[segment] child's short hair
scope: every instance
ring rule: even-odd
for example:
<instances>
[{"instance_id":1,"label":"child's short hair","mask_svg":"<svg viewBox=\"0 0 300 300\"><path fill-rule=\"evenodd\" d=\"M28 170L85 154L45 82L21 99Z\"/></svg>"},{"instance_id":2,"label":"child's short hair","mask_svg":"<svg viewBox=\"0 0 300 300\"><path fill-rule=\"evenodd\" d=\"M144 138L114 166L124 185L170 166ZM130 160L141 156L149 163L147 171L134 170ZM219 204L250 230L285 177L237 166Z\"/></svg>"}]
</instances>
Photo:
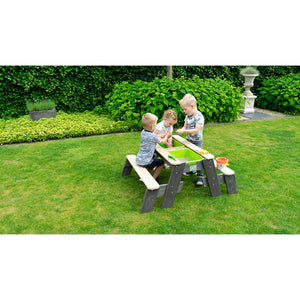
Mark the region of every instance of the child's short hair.
<instances>
[{"instance_id":1,"label":"child's short hair","mask_svg":"<svg viewBox=\"0 0 300 300\"><path fill-rule=\"evenodd\" d=\"M142 120L142 124L143 128L147 130L148 129L150 129L151 125L156 123L158 119L154 114L150 113L147 113L143 115Z\"/></svg>"},{"instance_id":2,"label":"child's short hair","mask_svg":"<svg viewBox=\"0 0 300 300\"><path fill-rule=\"evenodd\" d=\"M170 109L166 111L165 112L163 116L163 119L172 119L176 124L177 120L177 115L175 111L171 109Z\"/></svg>"},{"instance_id":3,"label":"child's short hair","mask_svg":"<svg viewBox=\"0 0 300 300\"><path fill-rule=\"evenodd\" d=\"M197 102L195 97L194 96L190 94L187 94L179 101L180 105L193 105L197 106Z\"/></svg>"}]
</instances>

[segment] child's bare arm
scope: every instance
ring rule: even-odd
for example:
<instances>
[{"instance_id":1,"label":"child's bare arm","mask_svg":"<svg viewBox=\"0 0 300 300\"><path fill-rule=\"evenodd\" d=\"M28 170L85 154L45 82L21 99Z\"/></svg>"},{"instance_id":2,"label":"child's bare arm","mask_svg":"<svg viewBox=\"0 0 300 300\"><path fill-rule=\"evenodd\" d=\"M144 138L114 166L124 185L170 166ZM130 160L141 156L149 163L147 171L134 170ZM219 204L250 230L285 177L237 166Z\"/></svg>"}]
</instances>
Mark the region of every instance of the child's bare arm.
<instances>
[{"instance_id":1,"label":"child's bare arm","mask_svg":"<svg viewBox=\"0 0 300 300\"><path fill-rule=\"evenodd\" d=\"M185 130L185 133L195 134L199 132L202 126L201 124L196 124L196 127L193 129Z\"/></svg>"},{"instance_id":2,"label":"child's bare arm","mask_svg":"<svg viewBox=\"0 0 300 300\"><path fill-rule=\"evenodd\" d=\"M160 143L162 144L166 144L168 139L168 137L166 134L164 138L162 138Z\"/></svg>"},{"instance_id":3,"label":"child's bare arm","mask_svg":"<svg viewBox=\"0 0 300 300\"><path fill-rule=\"evenodd\" d=\"M160 138L164 138L166 135L166 133L164 133L161 131L157 129L156 132L156 133Z\"/></svg>"},{"instance_id":4,"label":"child's bare arm","mask_svg":"<svg viewBox=\"0 0 300 300\"><path fill-rule=\"evenodd\" d=\"M200 130L202 126L201 124L196 124L196 127L193 129L191 129L187 130L187 129L183 127L183 128L176 131L179 134L187 133L191 134L195 134L200 131Z\"/></svg>"},{"instance_id":5,"label":"child's bare arm","mask_svg":"<svg viewBox=\"0 0 300 300\"><path fill-rule=\"evenodd\" d=\"M168 138L167 141L166 145L168 149L169 148L172 147L173 143L172 141L172 137L170 138Z\"/></svg>"},{"instance_id":6,"label":"child's bare arm","mask_svg":"<svg viewBox=\"0 0 300 300\"><path fill-rule=\"evenodd\" d=\"M179 135L184 133L186 129L187 125L185 122L184 125L180 130L179 128L176 132L178 135L179 133Z\"/></svg>"}]
</instances>

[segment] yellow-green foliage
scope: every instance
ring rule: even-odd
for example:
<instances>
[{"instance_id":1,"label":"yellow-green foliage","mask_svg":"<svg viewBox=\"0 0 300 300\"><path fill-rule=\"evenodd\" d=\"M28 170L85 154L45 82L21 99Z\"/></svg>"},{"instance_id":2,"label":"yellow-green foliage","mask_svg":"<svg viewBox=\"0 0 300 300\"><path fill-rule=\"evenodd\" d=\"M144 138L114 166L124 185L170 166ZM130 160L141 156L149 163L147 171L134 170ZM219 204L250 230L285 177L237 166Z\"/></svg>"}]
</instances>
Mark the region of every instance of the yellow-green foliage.
<instances>
[{"instance_id":1,"label":"yellow-green foliage","mask_svg":"<svg viewBox=\"0 0 300 300\"><path fill-rule=\"evenodd\" d=\"M45 140L54 139L93 135L117 132L122 132L129 131L129 127L126 122L117 121L113 121L107 117L103 116L99 116L91 112L68 114L61 112L57 112L57 118L41 119L38 121L32 121L29 116L25 116L12 120L0 120L0 145L24 142L45 141Z\"/></svg>"}]
</instances>

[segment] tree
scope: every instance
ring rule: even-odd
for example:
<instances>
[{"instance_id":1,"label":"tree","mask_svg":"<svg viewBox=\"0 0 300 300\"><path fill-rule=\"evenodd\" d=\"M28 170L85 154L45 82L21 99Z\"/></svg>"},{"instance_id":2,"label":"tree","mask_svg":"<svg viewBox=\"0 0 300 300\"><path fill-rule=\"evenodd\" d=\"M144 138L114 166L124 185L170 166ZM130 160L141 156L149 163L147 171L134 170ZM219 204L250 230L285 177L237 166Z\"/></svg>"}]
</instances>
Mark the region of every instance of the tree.
<instances>
[{"instance_id":1,"label":"tree","mask_svg":"<svg viewBox=\"0 0 300 300\"><path fill-rule=\"evenodd\" d=\"M172 66L167 66L167 78L168 76L171 80L172 78Z\"/></svg>"}]
</instances>

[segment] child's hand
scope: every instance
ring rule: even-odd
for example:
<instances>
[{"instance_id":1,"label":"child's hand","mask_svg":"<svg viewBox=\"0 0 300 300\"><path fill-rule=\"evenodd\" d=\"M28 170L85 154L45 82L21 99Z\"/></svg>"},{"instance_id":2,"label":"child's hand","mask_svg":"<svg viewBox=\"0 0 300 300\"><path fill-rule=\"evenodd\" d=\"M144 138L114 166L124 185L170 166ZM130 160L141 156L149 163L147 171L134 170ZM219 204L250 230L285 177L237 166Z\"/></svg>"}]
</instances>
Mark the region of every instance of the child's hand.
<instances>
[{"instance_id":1,"label":"child's hand","mask_svg":"<svg viewBox=\"0 0 300 300\"><path fill-rule=\"evenodd\" d=\"M163 144L166 144L168 139L167 135L165 135L162 139L161 137L161 142L159 143Z\"/></svg>"},{"instance_id":2,"label":"child's hand","mask_svg":"<svg viewBox=\"0 0 300 300\"><path fill-rule=\"evenodd\" d=\"M166 136L167 134L168 138L171 138L172 137L172 133L169 131L167 131Z\"/></svg>"},{"instance_id":3,"label":"child's hand","mask_svg":"<svg viewBox=\"0 0 300 300\"><path fill-rule=\"evenodd\" d=\"M179 129L175 132L180 135L184 133L184 130L183 129Z\"/></svg>"},{"instance_id":4,"label":"child's hand","mask_svg":"<svg viewBox=\"0 0 300 300\"><path fill-rule=\"evenodd\" d=\"M157 130L156 133L159 137L164 138L166 135L166 133L161 132L163 131Z\"/></svg>"}]
</instances>

